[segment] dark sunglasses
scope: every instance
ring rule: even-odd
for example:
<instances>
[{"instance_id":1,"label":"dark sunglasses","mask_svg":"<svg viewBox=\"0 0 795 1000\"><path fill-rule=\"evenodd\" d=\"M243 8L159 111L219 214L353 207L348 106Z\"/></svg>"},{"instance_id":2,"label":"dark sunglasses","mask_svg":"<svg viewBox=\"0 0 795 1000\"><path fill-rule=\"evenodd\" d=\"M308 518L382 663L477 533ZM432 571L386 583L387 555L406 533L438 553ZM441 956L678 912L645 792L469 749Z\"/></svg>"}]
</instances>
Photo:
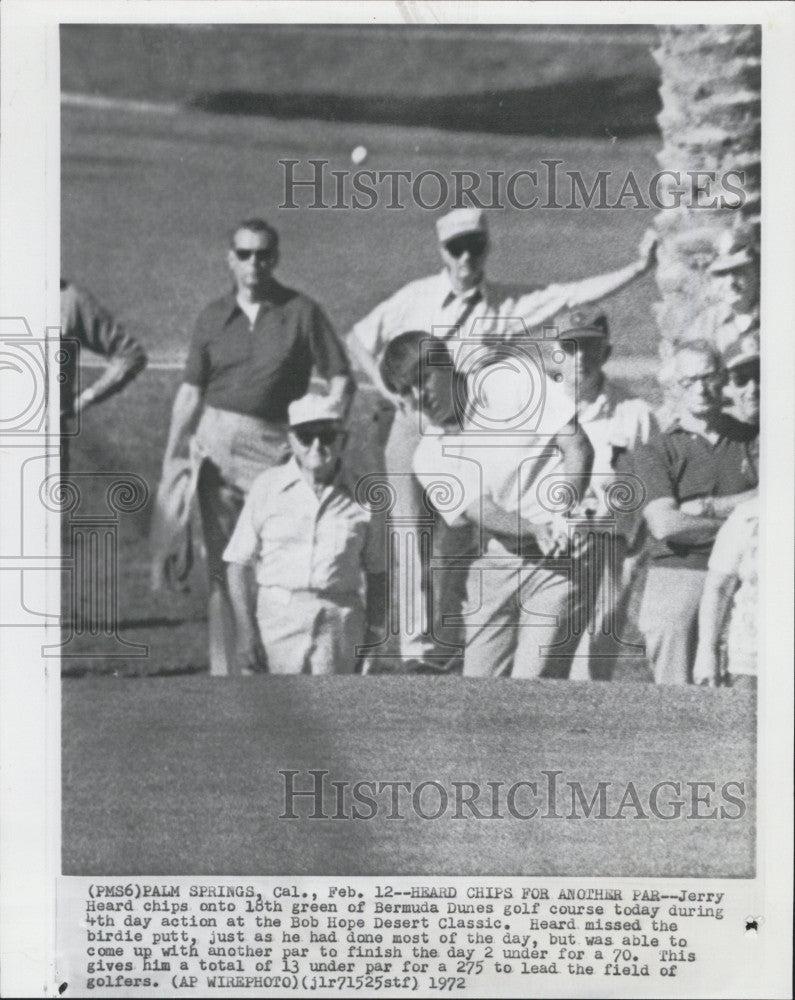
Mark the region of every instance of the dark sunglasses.
<instances>
[{"instance_id":1,"label":"dark sunglasses","mask_svg":"<svg viewBox=\"0 0 795 1000\"><path fill-rule=\"evenodd\" d=\"M270 249L254 249L232 248L237 259L241 261L247 261L253 256L257 262L265 262L271 258L273 251Z\"/></svg>"},{"instance_id":2,"label":"dark sunglasses","mask_svg":"<svg viewBox=\"0 0 795 1000\"><path fill-rule=\"evenodd\" d=\"M320 428L304 427L295 429L294 428L293 432L301 444L307 448L311 447L314 441L318 440L321 446L326 447L330 447L338 439L342 432L340 429L333 427Z\"/></svg>"},{"instance_id":3,"label":"dark sunglasses","mask_svg":"<svg viewBox=\"0 0 795 1000\"><path fill-rule=\"evenodd\" d=\"M445 244L446 250L455 258L459 258L467 251L474 257L481 256L485 253L487 246L487 240L484 236L476 235L465 235L460 237L454 238Z\"/></svg>"},{"instance_id":4,"label":"dark sunglasses","mask_svg":"<svg viewBox=\"0 0 795 1000\"><path fill-rule=\"evenodd\" d=\"M736 387L744 387L751 381L760 382L760 367L757 363L738 367L729 371L729 378L732 384Z\"/></svg>"}]
</instances>

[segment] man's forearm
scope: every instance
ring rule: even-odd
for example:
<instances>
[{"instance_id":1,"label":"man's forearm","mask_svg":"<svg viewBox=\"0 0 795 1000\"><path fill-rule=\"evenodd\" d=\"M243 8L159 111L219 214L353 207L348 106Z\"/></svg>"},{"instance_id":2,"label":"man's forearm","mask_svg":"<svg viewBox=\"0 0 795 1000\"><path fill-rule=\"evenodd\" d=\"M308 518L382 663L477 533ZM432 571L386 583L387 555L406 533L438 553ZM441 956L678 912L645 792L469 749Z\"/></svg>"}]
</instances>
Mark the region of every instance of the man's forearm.
<instances>
[{"instance_id":1,"label":"man's forearm","mask_svg":"<svg viewBox=\"0 0 795 1000\"><path fill-rule=\"evenodd\" d=\"M571 437L560 435L555 442L560 449L562 453L564 475L570 476L580 482L587 478L590 479L594 456L594 449L587 435L579 428Z\"/></svg>"},{"instance_id":2,"label":"man's forearm","mask_svg":"<svg viewBox=\"0 0 795 1000\"><path fill-rule=\"evenodd\" d=\"M178 390L173 404L170 428L164 456L164 462L174 458L181 448L186 445L187 439L195 428L203 402L203 392L197 387L183 382Z\"/></svg>"},{"instance_id":3,"label":"man's forearm","mask_svg":"<svg viewBox=\"0 0 795 1000\"><path fill-rule=\"evenodd\" d=\"M227 578L230 601L238 634L241 638L250 639L256 635L257 628L254 607L254 590L250 567L243 564L227 563Z\"/></svg>"},{"instance_id":4,"label":"man's forearm","mask_svg":"<svg viewBox=\"0 0 795 1000\"><path fill-rule=\"evenodd\" d=\"M675 544L686 545L695 545L706 544L713 541L723 523L723 519L694 516L677 511L672 511L666 515L664 526L649 526L655 538Z\"/></svg>"},{"instance_id":5,"label":"man's forearm","mask_svg":"<svg viewBox=\"0 0 795 1000\"><path fill-rule=\"evenodd\" d=\"M112 358L100 376L89 386L80 393L77 409L81 410L104 401L119 392L146 368L148 358L145 352L136 342L135 348L123 355Z\"/></svg>"},{"instance_id":6,"label":"man's forearm","mask_svg":"<svg viewBox=\"0 0 795 1000\"><path fill-rule=\"evenodd\" d=\"M357 338L355 332L351 332L347 339L347 346L350 356L356 363L358 367L380 394L392 402L396 401L394 395L386 387L381 378L378 363L369 353Z\"/></svg>"},{"instance_id":7,"label":"man's forearm","mask_svg":"<svg viewBox=\"0 0 795 1000\"><path fill-rule=\"evenodd\" d=\"M484 494L472 502L464 512L464 516L472 523L493 534L514 538L534 535L538 529L537 525L523 518L518 511L510 512L496 505L490 497Z\"/></svg>"},{"instance_id":8,"label":"man's forearm","mask_svg":"<svg viewBox=\"0 0 795 1000\"><path fill-rule=\"evenodd\" d=\"M572 289L567 305L571 310L614 294L629 284L648 270L648 264L642 260L637 260L620 269L591 277L575 284Z\"/></svg>"},{"instance_id":9,"label":"man's forearm","mask_svg":"<svg viewBox=\"0 0 795 1000\"><path fill-rule=\"evenodd\" d=\"M740 493L727 496L709 498L712 510L717 517L723 518L727 518L739 504L752 499L758 495L758 489L754 489Z\"/></svg>"}]
</instances>

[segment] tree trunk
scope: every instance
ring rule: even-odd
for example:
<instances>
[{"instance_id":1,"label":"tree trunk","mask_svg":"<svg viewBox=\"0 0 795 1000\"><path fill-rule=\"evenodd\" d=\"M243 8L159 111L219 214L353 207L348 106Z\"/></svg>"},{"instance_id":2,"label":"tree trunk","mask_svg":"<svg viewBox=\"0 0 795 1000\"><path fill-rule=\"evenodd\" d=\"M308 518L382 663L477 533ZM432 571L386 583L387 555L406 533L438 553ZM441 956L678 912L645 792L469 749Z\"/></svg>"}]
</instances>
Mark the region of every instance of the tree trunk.
<instances>
[{"instance_id":1,"label":"tree trunk","mask_svg":"<svg viewBox=\"0 0 795 1000\"><path fill-rule=\"evenodd\" d=\"M731 246L748 248L752 259L745 276L751 291L742 308L744 317L758 313L760 218L761 31L757 25L682 25L661 27L659 47L653 53L662 70L661 95L663 107L658 119L664 144L658 158L662 170L678 172L685 193L679 208L665 208L655 217L659 238L657 281L662 300L655 306L663 358L670 355L672 344L702 337L725 349L738 311L731 275L710 273L707 268ZM725 181L744 191L741 207L696 207L688 171L710 171L716 176L700 199L704 205L725 196L731 205L741 200L727 189ZM673 202L676 185L672 179L663 202Z\"/></svg>"}]
</instances>

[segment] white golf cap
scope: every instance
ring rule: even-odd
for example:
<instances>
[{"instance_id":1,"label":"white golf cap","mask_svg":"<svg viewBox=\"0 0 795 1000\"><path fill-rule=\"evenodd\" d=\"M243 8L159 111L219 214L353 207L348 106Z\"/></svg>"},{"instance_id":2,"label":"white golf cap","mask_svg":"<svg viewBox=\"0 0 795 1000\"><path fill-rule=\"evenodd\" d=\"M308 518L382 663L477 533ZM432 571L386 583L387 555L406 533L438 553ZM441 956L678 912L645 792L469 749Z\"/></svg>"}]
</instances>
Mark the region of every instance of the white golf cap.
<instances>
[{"instance_id":1,"label":"white golf cap","mask_svg":"<svg viewBox=\"0 0 795 1000\"><path fill-rule=\"evenodd\" d=\"M338 404L328 397L314 393L310 393L292 402L288 408L288 421L291 428L306 424L325 422L342 423L342 416Z\"/></svg>"},{"instance_id":2,"label":"white golf cap","mask_svg":"<svg viewBox=\"0 0 795 1000\"><path fill-rule=\"evenodd\" d=\"M482 210L473 208L462 208L451 211L437 220L436 226L439 242L446 243L455 237L474 233L487 234L488 230L485 215Z\"/></svg>"},{"instance_id":3,"label":"white golf cap","mask_svg":"<svg viewBox=\"0 0 795 1000\"><path fill-rule=\"evenodd\" d=\"M723 355L724 366L729 370L749 362L758 361L760 357L759 330L753 329L746 333L737 341L726 349Z\"/></svg>"}]
</instances>

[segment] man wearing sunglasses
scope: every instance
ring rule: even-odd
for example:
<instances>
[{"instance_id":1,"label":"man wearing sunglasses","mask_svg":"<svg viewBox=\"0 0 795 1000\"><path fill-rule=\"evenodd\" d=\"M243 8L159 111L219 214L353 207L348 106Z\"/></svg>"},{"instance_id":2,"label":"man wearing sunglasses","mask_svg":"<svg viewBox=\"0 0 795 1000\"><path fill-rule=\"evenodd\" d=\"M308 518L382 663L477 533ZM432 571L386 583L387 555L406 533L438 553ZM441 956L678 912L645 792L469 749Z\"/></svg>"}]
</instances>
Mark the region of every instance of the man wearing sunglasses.
<instances>
[{"instance_id":1,"label":"man wearing sunglasses","mask_svg":"<svg viewBox=\"0 0 795 1000\"><path fill-rule=\"evenodd\" d=\"M357 664L356 647L365 642L366 605L377 630L383 630L383 593L384 589L383 526L353 498L354 486L342 465L345 433L338 404L328 398L309 394L289 406L289 441L294 455L287 464L266 470L255 479L223 557L229 566L229 582L237 636L237 665L243 673L266 667L273 674L324 674L353 672ZM257 598L249 578L250 568L255 566Z\"/></svg>"},{"instance_id":2,"label":"man wearing sunglasses","mask_svg":"<svg viewBox=\"0 0 795 1000\"><path fill-rule=\"evenodd\" d=\"M327 381L330 397L344 409L349 399L352 386L346 353L322 309L306 295L281 285L272 275L279 259L278 233L262 219L249 219L234 227L226 259L233 281L232 291L208 305L199 317L191 342L182 383L175 398L164 460L164 482L170 465L185 451L193 433L192 449L201 459L197 490L210 578L208 626L211 674L228 674L234 643L226 570L222 555L252 482L261 471L283 462L288 458L287 417L289 404L305 394L314 374Z\"/></svg>"},{"instance_id":3,"label":"man wearing sunglasses","mask_svg":"<svg viewBox=\"0 0 795 1000\"><path fill-rule=\"evenodd\" d=\"M407 411L400 399L388 391L379 374L379 364L388 343L406 330L426 330L433 336L449 341L454 349L456 367L461 370L467 358L459 339L469 338L476 342L483 337L509 339L537 330L561 312L611 295L650 269L655 261L656 238L653 232L647 233L641 244L637 260L620 269L583 280L533 288L502 285L486 280L486 268L490 244L485 212L473 208L457 208L437 220L436 227L442 270L434 275L410 282L353 326L347 340L349 352L379 392L396 407L385 450L386 473L403 476L412 471L412 459L420 440L416 414ZM423 511L421 490L401 490L396 516L415 517ZM420 661L435 649L402 635L400 652L405 659Z\"/></svg>"},{"instance_id":4,"label":"man wearing sunglasses","mask_svg":"<svg viewBox=\"0 0 795 1000\"><path fill-rule=\"evenodd\" d=\"M738 504L751 499L757 491L756 441L759 429L724 412L723 392L727 377L721 358L709 342L693 341L680 345L670 363L666 380L673 421L654 441L636 451L633 466L646 491L645 517L652 539L649 570L639 620L657 684L690 684L697 645L698 609L711 550L718 530Z\"/></svg>"},{"instance_id":5,"label":"man wearing sunglasses","mask_svg":"<svg viewBox=\"0 0 795 1000\"><path fill-rule=\"evenodd\" d=\"M703 335L724 351L732 344L759 326L759 259L757 250L743 236L728 231L721 234L717 247L717 255L708 268L708 273L719 283L720 293L717 301L697 322L703 325ZM695 328L690 335L694 337L702 335Z\"/></svg>"},{"instance_id":6,"label":"man wearing sunglasses","mask_svg":"<svg viewBox=\"0 0 795 1000\"><path fill-rule=\"evenodd\" d=\"M727 374L727 381L723 391L727 401L726 412L742 422L755 427L759 427L760 401L760 356L758 330L752 330L729 347L724 353L724 364Z\"/></svg>"}]
</instances>

